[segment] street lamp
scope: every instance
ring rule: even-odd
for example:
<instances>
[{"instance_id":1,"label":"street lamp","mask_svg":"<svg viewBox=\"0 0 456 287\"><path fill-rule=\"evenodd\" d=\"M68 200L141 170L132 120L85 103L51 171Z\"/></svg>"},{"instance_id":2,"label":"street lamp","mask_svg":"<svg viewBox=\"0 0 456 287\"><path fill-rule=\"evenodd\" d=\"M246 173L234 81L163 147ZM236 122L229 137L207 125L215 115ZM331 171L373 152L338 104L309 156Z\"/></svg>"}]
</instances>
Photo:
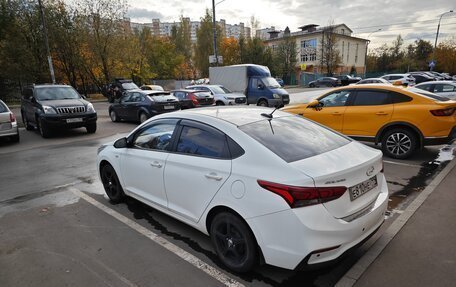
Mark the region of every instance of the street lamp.
<instances>
[{"instance_id":1,"label":"street lamp","mask_svg":"<svg viewBox=\"0 0 456 287\"><path fill-rule=\"evenodd\" d=\"M54 70L51 56L50 51L48 37L46 25L45 21L45 17L42 5L41 0L38 0L39 7L40 11L43 28L44 33L45 43L47 51L47 55L50 72L52 83L54 84L56 83L55 78Z\"/></svg>"},{"instance_id":2,"label":"street lamp","mask_svg":"<svg viewBox=\"0 0 456 287\"><path fill-rule=\"evenodd\" d=\"M431 65L430 63L429 67L430 65L430 70L432 71L435 65L435 55L436 47L438 39L440 25L442 17L447 14L452 13L453 13L453 10L450 10L440 15L440 17L437 29L436 37L434 47L432 59Z\"/></svg>"},{"instance_id":3,"label":"street lamp","mask_svg":"<svg viewBox=\"0 0 456 287\"><path fill-rule=\"evenodd\" d=\"M217 67L218 65L218 59L217 46L217 42L216 37L217 39L216 32L216 19L215 10L215 6L227 0L222 0L216 3L215 4L215 0L212 0L213 21L213 33L214 49L215 63Z\"/></svg>"},{"instance_id":4,"label":"street lamp","mask_svg":"<svg viewBox=\"0 0 456 287\"><path fill-rule=\"evenodd\" d=\"M368 46L370 42L369 37L374 33L378 32L382 30L381 28L378 29L370 33L367 38L366 48L365 55L364 73L364 78L366 78L367 66L367 58Z\"/></svg>"}]
</instances>

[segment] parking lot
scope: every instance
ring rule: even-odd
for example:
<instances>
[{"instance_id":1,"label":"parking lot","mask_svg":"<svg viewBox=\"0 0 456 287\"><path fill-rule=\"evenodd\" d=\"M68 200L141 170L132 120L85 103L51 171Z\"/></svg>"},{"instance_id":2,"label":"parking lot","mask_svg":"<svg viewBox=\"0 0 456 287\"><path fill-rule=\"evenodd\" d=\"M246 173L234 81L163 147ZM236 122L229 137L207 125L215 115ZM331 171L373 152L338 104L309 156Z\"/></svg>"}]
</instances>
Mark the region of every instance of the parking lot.
<instances>
[{"instance_id":1,"label":"parking lot","mask_svg":"<svg viewBox=\"0 0 456 287\"><path fill-rule=\"evenodd\" d=\"M97 133L88 135L83 128L64 132L50 139L42 139L37 132L21 130L21 142L15 145L5 141L0 142L1 187L0 204L0 280L6 286L33 286L38 285L55 286L70 285L103 286L220 286L333 286L368 249L379 236L444 167L452 157L455 145L426 147L408 160L394 160L384 157L384 170L390 193L390 199L387 218L379 232L354 253L334 265L319 270L294 272L269 266L261 266L246 274L234 274L224 268L218 260L208 237L170 217L152 209L133 199L117 205L110 204L96 173L95 159L98 146L105 142L114 140L124 135L135 127L135 123L112 123L107 114L108 102L99 102L94 104L99 116ZM309 92L298 89L290 91L291 103L301 102L321 93L319 89Z\"/></svg>"}]
</instances>

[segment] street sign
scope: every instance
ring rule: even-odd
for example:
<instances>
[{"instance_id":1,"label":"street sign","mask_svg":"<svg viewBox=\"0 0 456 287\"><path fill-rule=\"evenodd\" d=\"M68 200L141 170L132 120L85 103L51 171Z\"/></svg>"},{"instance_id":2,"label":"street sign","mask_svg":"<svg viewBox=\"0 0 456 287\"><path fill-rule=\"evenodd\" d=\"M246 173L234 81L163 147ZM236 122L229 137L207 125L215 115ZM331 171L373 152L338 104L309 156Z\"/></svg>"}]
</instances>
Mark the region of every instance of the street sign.
<instances>
[{"instance_id":1,"label":"street sign","mask_svg":"<svg viewBox=\"0 0 456 287\"><path fill-rule=\"evenodd\" d=\"M215 55L209 55L209 63L211 64L216 63L216 60Z\"/></svg>"},{"instance_id":2,"label":"street sign","mask_svg":"<svg viewBox=\"0 0 456 287\"><path fill-rule=\"evenodd\" d=\"M301 71L305 71L307 67L306 64L300 64L300 67Z\"/></svg>"},{"instance_id":3,"label":"street sign","mask_svg":"<svg viewBox=\"0 0 456 287\"><path fill-rule=\"evenodd\" d=\"M431 61L430 63L429 61L429 67L432 69L435 67L436 63L435 61Z\"/></svg>"}]
</instances>

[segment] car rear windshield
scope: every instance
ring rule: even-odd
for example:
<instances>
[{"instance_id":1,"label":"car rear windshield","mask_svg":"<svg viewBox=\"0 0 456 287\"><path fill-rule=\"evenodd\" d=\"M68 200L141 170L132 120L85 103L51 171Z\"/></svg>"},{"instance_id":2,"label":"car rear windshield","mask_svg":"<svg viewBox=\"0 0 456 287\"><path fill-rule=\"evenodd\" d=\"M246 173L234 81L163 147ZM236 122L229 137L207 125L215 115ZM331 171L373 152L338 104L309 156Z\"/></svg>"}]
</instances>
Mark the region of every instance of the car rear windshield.
<instances>
[{"instance_id":1,"label":"car rear windshield","mask_svg":"<svg viewBox=\"0 0 456 287\"><path fill-rule=\"evenodd\" d=\"M256 140L287 162L293 162L311 157L336 149L351 142L351 140L332 131L318 124L298 116L284 117L250 123L239 127L244 132Z\"/></svg>"},{"instance_id":2,"label":"car rear windshield","mask_svg":"<svg viewBox=\"0 0 456 287\"><path fill-rule=\"evenodd\" d=\"M74 99L79 99L80 95L71 87L60 87L54 86L56 87L47 87L37 88L36 91L36 99L41 101L50 100Z\"/></svg>"},{"instance_id":3,"label":"car rear windshield","mask_svg":"<svg viewBox=\"0 0 456 287\"><path fill-rule=\"evenodd\" d=\"M450 98L443 96L438 95L418 88L409 88L410 91L421 95L438 101L449 101L450 99Z\"/></svg>"},{"instance_id":4,"label":"car rear windshield","mask_svg":"<svg viewBox=\"0 0 456 287\"><path fill-rule=\"evenodd\" d=\"M6 106L1 102L0 103L0 113L7 112Z\"/></svg>"},{"instance_id":5,"label":"car rear windshield","mask_svg":"<svg viewBox=\"0 0 456 287\"><path fill-rule=\"evenodd\" d=\"M125 90L139 89L139 88L135 83L131 82L124 82L126 83L122 83L122 88Z\"/></svg>"},{"instance_id":6,"label":"car rear windshield","mask_svg":"<svg viewBox=\"0 0 456 287\"><path fill-rule=\"evenodd\" d=\"M154 92L149 94L147 95L152 97L155 96L164 96L171 95L171 93L169 92Z\"/></svg>"}]
</instances>

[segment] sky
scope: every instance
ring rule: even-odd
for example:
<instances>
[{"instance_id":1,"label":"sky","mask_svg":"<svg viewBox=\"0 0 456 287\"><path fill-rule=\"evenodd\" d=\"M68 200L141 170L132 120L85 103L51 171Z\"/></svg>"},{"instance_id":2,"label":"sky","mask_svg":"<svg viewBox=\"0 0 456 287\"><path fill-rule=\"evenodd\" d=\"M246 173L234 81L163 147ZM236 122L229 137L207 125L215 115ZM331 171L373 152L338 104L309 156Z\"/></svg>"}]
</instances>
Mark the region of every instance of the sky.
<instances>
[{"instance_id":1,"label":"sky","mask_svg":"<svg viewBox=\"0 0 456 287\"><path fill-rule=\"evenodd\" d=\"M438 39L439 43L445 39L456 38L456 1L452 0L402 0L398 1L384 0L262 0L215 0L216 6L216 20L225 19L227 24L238 24L242 22L249 27L252 15L259 23L259 28L265 28L273 26L278 30L283 30L288 26L292 32L299 31L298 27L308 24L314 24L325 26L332 22L336 24L344 23L354 31L355 36L371 40L370 47L378 47L385 43L392 43L399 33L407 44L419 39L429 40L434 44L439 19L441 14L451 10L455 12L443 15ZM189 17L193 21L197 21L204 16L206 9L212 9L212 0L195 0L191 1L165 0L129 0L129 9L127 15L133 22L144 23L151 22L153 18L158 18L163 22L170 22L179 21L180 16Z\"/></svg>"}]
</instances>

